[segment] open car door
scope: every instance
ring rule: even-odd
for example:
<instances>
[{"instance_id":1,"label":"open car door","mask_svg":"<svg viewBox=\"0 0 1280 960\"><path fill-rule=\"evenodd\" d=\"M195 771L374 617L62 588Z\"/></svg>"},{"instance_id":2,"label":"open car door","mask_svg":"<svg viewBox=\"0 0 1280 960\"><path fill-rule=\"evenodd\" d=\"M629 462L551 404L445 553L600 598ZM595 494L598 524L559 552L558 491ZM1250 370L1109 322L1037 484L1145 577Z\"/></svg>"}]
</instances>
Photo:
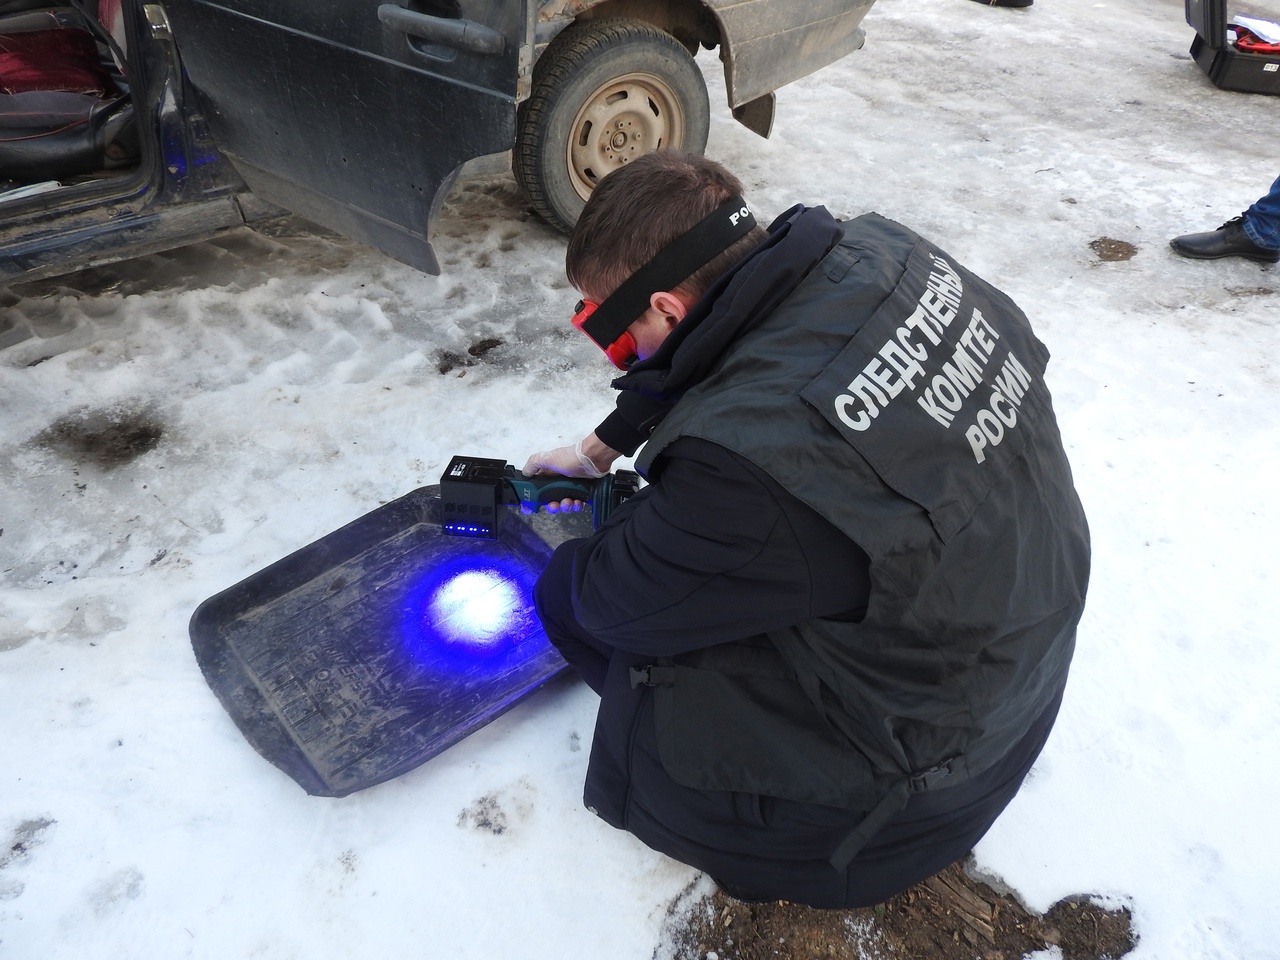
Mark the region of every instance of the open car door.
<instances>
[{"instance_id":1,"label":"open car door","mask_svg":"<svg viewBox=\"0 0 1280 960\"><path fill-rule=\"evenodd\" d=\"M427 272L440 272L428 239L429 222L462 162L511 148L515 137L516 87L527 26L527 0L169 0L165 5L184 66L206 109L212 136L255 194Z\"/></svg>"}]
</instances>

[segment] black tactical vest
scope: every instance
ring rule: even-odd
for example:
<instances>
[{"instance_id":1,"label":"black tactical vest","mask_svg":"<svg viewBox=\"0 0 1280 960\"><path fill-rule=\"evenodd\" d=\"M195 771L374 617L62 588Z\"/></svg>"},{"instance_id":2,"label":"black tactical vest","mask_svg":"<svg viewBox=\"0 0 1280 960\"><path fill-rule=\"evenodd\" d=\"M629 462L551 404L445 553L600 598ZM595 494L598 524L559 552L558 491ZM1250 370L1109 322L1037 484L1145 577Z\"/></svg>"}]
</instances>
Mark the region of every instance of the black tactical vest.
<instances>
[{"instance_id":1,"label":"black tactical vest","mask_svg":"<svg viewBox=\"0 0 1280 960\"><path fill-rule=\"evenodd\" d=\"M706 378L683 395L643 449L638 466L647 472L666 445L683 435L704 438L745 457L844 532L870 555L872 590L866 617L858 623L815 620L744 643L715 647L656 664L647 679L654 684L659 750L668 774L688 787L745 791L869 812L862 825L832 857L841 868L914 791L945 788L989 767L1011 748L1064 686L1088 579L1089 536L1043 378L1049 355L1014 302L907 228L874 214L845 223L843 238L777 309L732 340Z\"/></svg>"}]
</instances>

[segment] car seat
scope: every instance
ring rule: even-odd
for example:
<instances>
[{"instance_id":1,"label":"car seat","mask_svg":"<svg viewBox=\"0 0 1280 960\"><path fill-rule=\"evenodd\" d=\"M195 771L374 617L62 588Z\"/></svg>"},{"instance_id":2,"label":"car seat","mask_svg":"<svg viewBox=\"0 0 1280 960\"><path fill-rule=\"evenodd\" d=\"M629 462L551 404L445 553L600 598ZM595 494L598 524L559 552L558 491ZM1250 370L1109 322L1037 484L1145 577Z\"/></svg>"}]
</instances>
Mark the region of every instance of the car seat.
<instances>
[{"instance_id":1,"label":"car seat","mask_svg":"<svg viewBox=\"0 0 1280 960\"><path fill-rule=\"evenodd\" d=\"M129 93L123 49L115 35L123 35L119 0L102 0L93 7L35 5L27 3L0 3L0 179L22 182L62 179L135 163L137 156L134 110Z\"/></svg>"}]
</instances>

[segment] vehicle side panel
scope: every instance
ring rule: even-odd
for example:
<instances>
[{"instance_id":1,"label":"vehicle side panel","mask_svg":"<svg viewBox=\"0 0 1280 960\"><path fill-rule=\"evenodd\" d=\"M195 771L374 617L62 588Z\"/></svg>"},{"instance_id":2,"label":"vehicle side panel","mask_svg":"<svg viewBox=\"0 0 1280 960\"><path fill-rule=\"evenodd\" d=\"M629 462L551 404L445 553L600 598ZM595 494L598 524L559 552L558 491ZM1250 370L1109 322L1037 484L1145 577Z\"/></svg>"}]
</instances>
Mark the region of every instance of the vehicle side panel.
<instances>
[{"instance_id":1,"label":"vehicle side panel","mask_svg":"<svg viewBox=\"0 0 1280 960\"><path fill-rule=\"evenodd\" d=\"M26 282L101 265L132 257L144 256L213 237L227 228L242 225L243 213L235 198L229 194L218 198L163 207L150 215L115 217L113 208L99 207L85 215L80 226L72 228L59 220L57 232L6 246L4 259L0 263L0 280L15 279Z\"/></svg>"}]
</instances>

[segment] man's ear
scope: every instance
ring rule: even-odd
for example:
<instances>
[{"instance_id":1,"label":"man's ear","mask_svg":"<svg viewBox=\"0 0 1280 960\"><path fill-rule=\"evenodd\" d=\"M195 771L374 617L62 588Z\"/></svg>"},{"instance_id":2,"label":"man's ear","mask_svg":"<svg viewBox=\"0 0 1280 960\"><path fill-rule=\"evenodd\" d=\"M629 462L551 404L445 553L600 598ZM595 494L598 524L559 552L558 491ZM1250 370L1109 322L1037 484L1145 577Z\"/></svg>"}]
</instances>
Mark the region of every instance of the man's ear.
<instances>
[{"instance_id":1,"label":"man's ear","mask_svg":"<svg viewBox=\"0 0 1280 960\"><path fill-rule=\"evenodd\" d=\"M688 311L689 306L684 299L674 292L666 291L659 291L651 294L650 299L651 308L658 312L666 320L668 327L672 328L684 319Z\"/></svg>"}]
</instances>

